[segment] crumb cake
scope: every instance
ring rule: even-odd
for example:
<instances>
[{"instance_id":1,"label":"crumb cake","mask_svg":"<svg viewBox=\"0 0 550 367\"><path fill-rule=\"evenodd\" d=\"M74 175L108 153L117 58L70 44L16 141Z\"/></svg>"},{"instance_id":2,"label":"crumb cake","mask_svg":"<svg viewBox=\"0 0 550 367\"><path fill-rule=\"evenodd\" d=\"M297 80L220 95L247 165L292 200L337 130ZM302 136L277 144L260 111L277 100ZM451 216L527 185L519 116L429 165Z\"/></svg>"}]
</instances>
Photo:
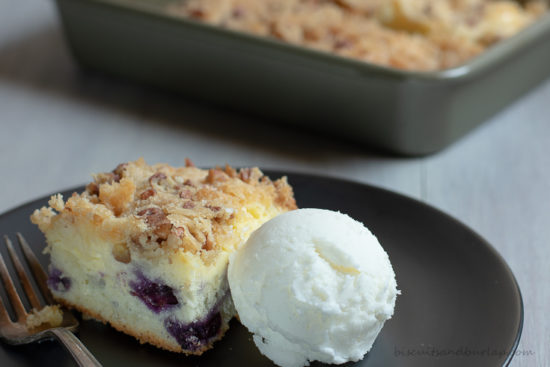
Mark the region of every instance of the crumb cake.
<instances>
[{"instance_id":1,"label":"crumb cake","mask_svg":"<svg viewBox=\"0 0 550 367\"><path fill-rule=\"evenodd\" d=\"M63 313L59 305L47 305L42 308L38 310L33 308L28 315L26 320L26 324L27 330L35 330L44 325L48 327L58 327L62 324L63 320Z\"/></svg>"},{"instance_id":2,"label":"crumb cake","mask_svg":"<svg viewBox=\"0 0 550 367\"><path fill-rule=\"evenodd\" d=\"M548 8L547 2L543 0L513 1L507 0L262 0L182 0L169 3L168 13L184 16L214 25L277 39L282 41L381 65L408 70L438 70L458 66L473 57L500 40L512 36L539 18Z\"/></svg>"},{"instance_id":3,"label":"crumb cake","mask_svg":"<svg viewBox=\"0 0 550 367\"><path fill-rule=\"evenodd\" d=\"M185 167L175 168L165 164L149 165L140 160L119 165L113 172L97 174L82 194L75 193L65 201L60 195L52 196L49 205L33 212L31 219L46 236L51 261L48 284L56 300L65 305L76 309L140 340L167 350L189 354L200 354L211 347L214 342L222 337L235 313L227 281L228 256L245 241L253 230L276 215L296 208L292 190L284 177L273 182L257 168L234 169L229 166L207 170L199 169L187 159Z\"/></svg>"}]
</instances>

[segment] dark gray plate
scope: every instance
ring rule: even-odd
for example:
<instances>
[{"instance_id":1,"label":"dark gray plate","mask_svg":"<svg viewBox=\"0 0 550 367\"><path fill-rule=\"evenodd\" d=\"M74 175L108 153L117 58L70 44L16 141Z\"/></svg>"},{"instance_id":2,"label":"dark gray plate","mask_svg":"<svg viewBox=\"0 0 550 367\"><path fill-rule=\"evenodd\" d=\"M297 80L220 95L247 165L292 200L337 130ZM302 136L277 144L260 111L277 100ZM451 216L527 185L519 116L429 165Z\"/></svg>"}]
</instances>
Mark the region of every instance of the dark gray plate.
<instances>
[{"instance_id":1,"label":"dark gray plate","mask_svg":"<svg viewBox=\"0 0 550 367\"><path fill-rule=\"evenodd\" d=\"M479 367L505 366L510 362L520 337L523 318L523 309L520 291L512 273L498 253L483 239L459 222L443 213L422 203L391 192L370 186L337 179L300 174L289 174L289 181L293 185L299 206L339 210L363 222L375 233L390 256L402 294L398 299L394 317L386 324L369 354L356 366L462 366ZM216 344L214 349L199 357L187 357L140 344L132 338L94 321L82 321L78 335L104 366L270 366L270 361L260 355L246 330L235 320L224 339ZM53 342L44 343L20 347L0 346L0 365L4 367L13 366L56 366L75 365L59 345ZM44 237L28 219L34 209L46 204L46 197L22 206L0 216L0 234L14 235L18 230L24 234L38 253L44 246ZM272 177L280 176L282 172L267 172ZM41 256L42 264L47 265L47 256ZM78 188L65 193L82 190ZM5 248L0 249L6 257Z\"/></svg>"}]
</instances>

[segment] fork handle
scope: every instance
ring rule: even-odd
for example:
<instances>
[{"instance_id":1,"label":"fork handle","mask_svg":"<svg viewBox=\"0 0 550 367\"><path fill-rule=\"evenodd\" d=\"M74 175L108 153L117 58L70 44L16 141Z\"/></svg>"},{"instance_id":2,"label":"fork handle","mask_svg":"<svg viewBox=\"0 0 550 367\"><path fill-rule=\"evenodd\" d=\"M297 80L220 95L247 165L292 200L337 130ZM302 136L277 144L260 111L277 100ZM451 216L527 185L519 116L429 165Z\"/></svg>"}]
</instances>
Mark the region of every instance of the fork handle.
<instances>
[{"instance_id":1,"label":"fork handle","mask_svg":"<svg viewBox=\"0 0 550 367\"><path fill-rule=\"evenodd\" d=\"M73 357L79 366L84 367L100 367L102 366L95 358L92 354L76 336L70 331L66 329L60 328L50 330L54 337L60 341L63 345L70 353Z\"/></svg>"}]
</instances>

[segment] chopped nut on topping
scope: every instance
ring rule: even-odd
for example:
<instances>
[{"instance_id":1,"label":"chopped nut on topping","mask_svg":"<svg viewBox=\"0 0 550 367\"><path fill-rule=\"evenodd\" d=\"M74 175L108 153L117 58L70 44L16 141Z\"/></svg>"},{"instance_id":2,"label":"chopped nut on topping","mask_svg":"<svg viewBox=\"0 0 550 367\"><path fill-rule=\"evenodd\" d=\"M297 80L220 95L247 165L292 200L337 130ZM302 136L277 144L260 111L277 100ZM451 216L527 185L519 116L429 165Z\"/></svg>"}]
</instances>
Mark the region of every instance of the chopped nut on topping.
<instances>
[{"instance_id":1,"label":"chopped nut on topping","mask_svg":"<svg viewBox=\"0 0 550 367\"><path fill-rule=\"evenodd\" d=\"M222 208L219 206L206 205L205 207L215 212L217 212L221 210Z\"/></svg>"},{"instance_id":2,"label":"chopped nut on topping","mask_svg":"<svg viewBox=\"0 0 550 367\"><path fill-rule=\"evenodd\" d=\"M243 181L247 182L250 180L251 176L251 169L249 168L242 168L239 173L239 176Z\"/></svg>"},{"instance_id":3,"label":"chopped nut on topping","mask_svg":"<svg viewBox=\"0 0 550 367\"><path fill-rule=\"evenodd\" d=\"M241 168L239 172L239 176L241 180L247 183L257 182L261 177L262 179L263 175L261 171L257 168Z\"/></svg>"},{"instance_id":4,"label":"chopped nut on topping","mask_svg":"<svg viewBox=\"0 0 550 367\"><path fill-rule=\"evenodd\" d=\"M157 172L150 177L149 180L150 185L157 184L159 184L160 181L165 179L167 178L166 174L165 174L161 172Z\"/></svg>"},{"instance_id":5,"label":"chopped nut on topping","mask_svg":"<svg viewBox=\"0 0 550 367\"><path fill-rule=\"evenodd\" d=\"M86 187L86 191L91 195L99 195L99 187L97 183L93 182L90 182Z\"/></svg>"},{"instance_id":6,"label":"chopped nut on topping","mask_svg":"<svg viewBox=\"0 0 550 367\"><path fill-rule=\"evenodd\" d=\"M213 249L214 245L208 234L205 235L205 240L203 244L202 249L208 251L212 249Z\"/></svg>"},{"instance_id":7,"label":"chopped nut on topping","mask_svg":"<svg viewBox=\"0 0 550 367\"><path fill-rule=\"evenodd\" d=\"M195 208L195 203L194 203L191 201L187 201L183 203L182 207L186 209L191 209Z\"/></svg>"},{"instance_id":8,"label":"chopped nut on topping","mask_svg":"<svg viewBox=\"0 0 550 367\"><path fill-rule=\"evenodd\" d=\"M225 172L229 177L233 178L237 176L237 171L232 167L227 164L226 164L225 168Z\"/></svg>"},{"instance_id":9,"label":"chopped nut on topping","mask_svg":"<svg viewBox=\"0 0 550 367\"><path fill-rule=\"evenodd\" d=\"M124 175L124 173L128 165L128 163L120 163L113 171L113 173L119 176L119 177L123 177Z\"/></svg>"},{"instance_id":10,"label":"chopped nut on topping","mask_svg":"<svg viewBox=\"0 0 550 367\"><path fill-rule=\"evenodd\" d=\"M147 223L152 229L153 227L153 232L161 239L165 240L168 236L170 232L172 227L172 223L168 219L162 209L154 207L151 207L138 212L138 216L144 216Z\"/></svg>"},{"instance_id":11,"label":"chopped nut on topping","mask_svg":"<svg viewBox=\"0 0 550 367\"><path fill-rule=\"evenodd\" d=\"M188 189L184 189L179 192L179 197L183 199L191 199L193 195L193 193Z\"/></svg>"},{"instance_id":12,"label":"chopped nut on topping","mask_svg":"<svg viewBox=\"0 0 550 367\"><path fill-rule=\"evenodd\" d=\"M210 169L207 177L206 178L205 182L212 184L219 182L228 181L229 177L225 172L218 168L214 169Z\"/></svg>"},{"instance_id":13,"label":"chopped nut on topping","mask_svg":"<svg viewBox=\"0 0 550 367\"><path fill-rule=\"evenodd\" d=\"M95 179L96 183L100 185L106 183L111 184L114 182L119 183L122 177L122 175L111 172L106 172L108 173L102 173L95 175Z\"/></svg>"},{"instance_id":14,"label":"chopped nut on topping","mask_svg":"<svg viewBox=\"0 0 550 367\"><path fill-rule=\"evenodd\" d=\"M196 187L196 184L191 181L190 179L186 179L184 182L184 185L194 187Z\"/></svg>"},{"instance_id":15,"label":"chopped nut on topping","mask_svg":"<svg viewBox=\"0 0 550 367\"><path fill-rule=\"evenodd\" d=\"M188 167L195 167L194 163L188 158L185 158L185 166Z\"/></svg>"},{"instance_id":16,"label":"chopped nut on topping","mask_svg":"<svg viewBox=\"0 0 550 367\"><path fill-rule=\"evenodd\" d=\"M148 189L146 190L140 194L140 198L141 200L145 200L156 194L154 193L156 193L154 189Z\"/></svg>"}]
</instances>

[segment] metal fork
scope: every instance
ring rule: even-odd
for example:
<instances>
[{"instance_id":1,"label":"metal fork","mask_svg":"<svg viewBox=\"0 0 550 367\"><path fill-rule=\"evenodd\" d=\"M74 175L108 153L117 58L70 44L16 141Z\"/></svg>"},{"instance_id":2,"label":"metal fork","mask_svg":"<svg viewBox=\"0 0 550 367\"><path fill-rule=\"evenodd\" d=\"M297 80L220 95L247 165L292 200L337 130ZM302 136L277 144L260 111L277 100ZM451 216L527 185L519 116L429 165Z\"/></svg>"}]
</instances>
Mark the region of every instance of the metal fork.
<instances>
[{"instance_id":1,"label":"metal fork","mask_svg":"<svg viewBox=\"0 0 550 367\"><path fill-rule=\"evenodd\" d=\"M49 327L41 326L36 329L28 330L26 324L28 314L18 294L10 276L3 258L0 252L0 273L5 289L17 316L17 323L11 320L5 307L0 297L0 339L7 343L15 345L25 344L45 339L58 339L71 354L77 363L81 366L102 366L76 336L72 332L78 328L78 320L68 311L62 308L63 316L63 323L57 327ZM25 258L44 299L49 306L54 304L53 298L47 286L47 276L30 247L21 234L17 232L17 237ZM38 295L33 288L27 275L9 238L4 236L5 243L22 286L29 302L34 309L38 310L42 308Z\"/></svg>"}]
</instances>

